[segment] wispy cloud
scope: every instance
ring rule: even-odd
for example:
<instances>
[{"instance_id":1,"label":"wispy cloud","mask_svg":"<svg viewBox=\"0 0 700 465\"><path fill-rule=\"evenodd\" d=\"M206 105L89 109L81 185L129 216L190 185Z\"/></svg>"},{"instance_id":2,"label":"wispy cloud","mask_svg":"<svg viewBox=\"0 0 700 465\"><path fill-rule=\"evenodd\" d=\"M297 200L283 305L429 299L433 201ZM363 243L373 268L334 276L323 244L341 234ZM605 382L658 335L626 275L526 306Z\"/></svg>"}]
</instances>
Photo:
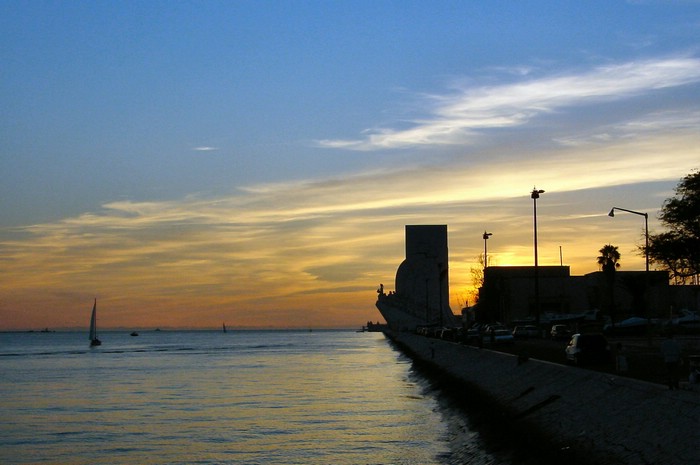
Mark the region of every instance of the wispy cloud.
<instances>
[{"instance_id":1,"label":"wispy cloud","mask_svg":"<svg viewBox=\"0 0 700 465\"><path fill-rule=\"evenodd\" d=\"M208 146L198 146L193 148L194 151L203 152L218 151L219 149L218 147Z\"/></svg>"},{"instance_id":2,"label":"wispy cloud","mask_svg":"<svg viewBox=\"0 0 700 465\"><path fill-rule=\"evenodd\" d=\"M335 266L371 269L367 264L386 256L380 251L388 245L387 237L400 244L402 236L396 233L405 223L447 222L467 228L481 228L488 215L504 216L513 222L516 218L506 213L508 199L524 197L535 183L552 194L665 179L677 179L695 166L700 158L700 136L690 129L687 133L657 134L652 137L623 139L591 152L587 146L574 145L560 149L553 155L520 151L521 159L498 162L454 164L447 167L416 166L321 179L251 186L236 195L214 198L189 197L178 200L155 202L118 201L105 204L103 210L49 223L24 227L25 237L0 242L8 271L13 269L15 289L26 279L28 285L39 279L51 280L64 279L69 287L90 276L141 276L144 288L152 280L155 290L164 270L173 273L164 286L221 285L221 292L247 296L250 282L264 283L268 295L288 295L336 286L333 279L326 280L322 274ZM477 215L464 215L458 211L494 204L498 206ZM359 285L363 277L359 274L344 285ZM121 280L114 278L112 288Z\"/></svg>"},{"instance_id":3,"label":"wispy cloud","mask_svg":"<svg viewBox=\"0 0 700 465\"><path fill-rule=\"evenodd\" d=\"M610 209L608 203L581 210L581 219L571 217L569 204L561 203L559 216L553 213L552 200L567 192L664 179L678 179L696 165L700 155L700 136L692 128L670 134L651 132L645 137L625 138L591 152L589 146L571 145L551 154L519 150L520 158L495 162L452 164L448 166L410 166L328 178L250 186L234 194L213 198L191 196L177 200L152 202L121 201L104 204L103 209L51 223L33 225L0 239L3 270L13 279L0 281L0 291L7 297L0 306L0 317L13 305L42 295L45 301L70 307L82 292L87 300L95 294L110 301L111 317L125 324L138 324L141 317L128 308L136 303L173 325L200 325L208 321L217 322L228 308L240 323L263 326L280 307L307 317L303 323L329 321L343 325L376 317L371 308L373 286L390 280L403 254L403 224L449 223L454 264L451 281L454 291L469 285L469 268L462 265L478 255L480 234L486 226L495 231L494 254L500 254L500 264L526 263L530 255L530 206L528 193L534 183L548 191L543 201L542 260L554 239L565 245L567 257L581 257L583 271L589 271L586 255L599 244L610 240L610 232L595 237L596 225L574 223L596 217L586 212ZM85 323L72 313L55 317L62 324ZM630 242L629 226L617 233ZM635 204L634 209L655 207ZM584 238L578 231L589 228Z\"/></svg>"},{"instance_id":4,"label":"wispy cloud","mask_svg":"<svg viewBox=\"0 0 700 465\"><path fill-rule=\"evenodd\" d=\"M635 118L596 128L590 131L571 136L555 138L553 142L570 147L577 146L610 145L624 139L639 138L653 138L659 134L678 134L683 138L682 134L700 127L700 112L696 109L689 110L670 110L654 112Z\"/></svg>"},{"instance_id":5,"label":"wispy cloud","mask_svg":"<svg viewBox=\"0 0 700 465\"><path fill-rule=\"evenodd\" d=\"M403 225L408 224L448 223L452 244L451 285L455 290L469 285L469 265L483 245L478 239L486 226L494 232L494 256L500 255L499 264L525 264L530 260L530 203L528 194L534 184L548 191L542 201L542 258L563 243L575 269L586 272L596 263L589 256L601 244L621 238L630 242L630 225L600 228L594 221L610 209L612 198L589 207L579 191L604 198L598 191L617 186L678 179L696 167L700 156L699 110L691 104L651 107L646 113L583 126L571 125L571 136L536 133L537 144L531 144L525 131L512 131L509 141L493 140L473 157L458 156L385 166L379 162L368 170L293 181L272 182L239 187L235 193L214 198L193 195L167 201L117 201L105 203L101 209L54 222L32 225L0 236L3 273L13 278L0 281L0 319L7 319L13 308L30 299L43 300L34 306L69 308L79 295L108 297L115 320L138 325L139 317L129 306L149 307L149 315L158 313L172 324L195 326L218 321L228 308L242 324L265 325L281 307L310 320L350 324L377 317L371 307L373 286L391 280L403 253ZM328 141L327 146L367 150L479 140L487 128L523 126L530 118L599 100L610 101L656 89L700 80L700 62L691 58L602 67L578 76L568 75L499 86L472 88L450 96L432 96L432 115L403 130L384 130L355 141ZM646 194L647 204L624 204L637 210L658 208L660 198ZM56 315L61 324L83 323L84 316Z\"/></svg>"},{"instance_id":6,"label":"wispy cloud","mask_svg":"<svg viewBox=\"0 0 700 465\"><path fill-rule=\"evenodd\" d=\"M629 62L599 67L583 73L552 76L493 86L469 87L447 95L434 95L424 101L428 114L423 118L413 120L411 126L406 129L380 128L366 131L366 136L355 139L327 139L318 141L319 145L325 147L367 151L429 145L464 144L474 143L481 132L488 129L521 126L536 116L558 111L570 107L617 100L634 96L654 90L700 82L700 59L688 57Z\"/></svg>"}]
</instances>

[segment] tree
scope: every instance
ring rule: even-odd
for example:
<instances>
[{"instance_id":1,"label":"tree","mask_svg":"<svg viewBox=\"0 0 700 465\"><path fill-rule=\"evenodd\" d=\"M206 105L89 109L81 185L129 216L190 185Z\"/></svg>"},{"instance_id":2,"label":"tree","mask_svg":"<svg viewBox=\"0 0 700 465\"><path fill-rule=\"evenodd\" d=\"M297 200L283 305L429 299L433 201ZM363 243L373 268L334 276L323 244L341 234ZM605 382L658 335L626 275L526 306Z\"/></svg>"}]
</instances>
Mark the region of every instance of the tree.
<instances>
[{"instance_id":1,"label":"tree","mask_svg":"<svg viewBox=\"0 0 700 465\"><path fill-rule=\"evenodd\" d=\"M611 322L614 326L615 300L614 292L615 288L616 269L620 266L619 261L621 256L617 248L619 247L608 244L599 249L600 256L597 258L597 262L604 274L607 286L609 299L608 308L608 313L611 319Z\"/></svg>"},{"instance_id":2,"label":"tree","mask_svg":"<svg viewBox=\"0 0 700 465\"><path fill-rule=\"evenodd\" d=\"M601 255L597 258L597 262L600 267L602 271L608 274L613 274L619 266L620 254L617 247L610 244L607 244L598 251Z\"/></svg>"},{"instance_id":3,"label":"tree","mask_svg":"<svg viewBox=\"0 0 700 465\"><path fill-rule=\"evenodd\" d=\"M484 255L480 253L477 258L477 262L478 266L474 266L470 269L472 280L472 285L471 296L475 302L478 302L479 290L483 287L485 278L484 273Z\"/></svg>"},{"instance_id":4,"label":"tree","mask_svg":"<svg viewBox=\"0 0 700 465\"><path fill-rule=\"evenodd\" d=\"M666 200L663 205L659 217L660 221L669 231L654 235L650 235L648 252L650 261L669 271L672 278L680 282L684 282L700 273L700 171L696 171L681 179L675 190L675 196Z\"/></svg>"}]
</instances>

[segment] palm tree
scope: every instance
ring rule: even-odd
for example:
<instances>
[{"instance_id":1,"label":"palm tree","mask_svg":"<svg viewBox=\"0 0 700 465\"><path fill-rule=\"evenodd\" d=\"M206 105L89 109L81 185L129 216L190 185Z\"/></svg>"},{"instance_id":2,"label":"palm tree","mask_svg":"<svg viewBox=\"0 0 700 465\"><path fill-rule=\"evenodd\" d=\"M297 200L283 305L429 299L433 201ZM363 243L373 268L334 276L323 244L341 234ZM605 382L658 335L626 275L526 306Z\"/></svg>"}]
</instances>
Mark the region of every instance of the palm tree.
<instances>
[{"instance_id":1,"label":"palm tree","mask_svg":"<svg viewBox=\"0 0 700 465\"><path fill-rule=\"evenodd\" d=\"M618 262L620 258L618 247L608 244L599 249L600 256L597 258L597 262L603 272L607 282L609 297L609 306L608 311L611 321L612 326L614 327L614 313L615 307L614 292L615 286L616 270L620 265Z\"/></svg>"},{"instance_id":2,"label":"palm tree","mask_svg":"<svg viewBox=\"0 0 700 465\"><path fill-rule=\"evenodd\" d=\"M620 259L620 254L617 247L610 244L603 246L599 251L600 255L597 259L598 264L604 272L613 273L615 272L616 268L620 266L618 262Z\"/></svg>"}]
</instances>

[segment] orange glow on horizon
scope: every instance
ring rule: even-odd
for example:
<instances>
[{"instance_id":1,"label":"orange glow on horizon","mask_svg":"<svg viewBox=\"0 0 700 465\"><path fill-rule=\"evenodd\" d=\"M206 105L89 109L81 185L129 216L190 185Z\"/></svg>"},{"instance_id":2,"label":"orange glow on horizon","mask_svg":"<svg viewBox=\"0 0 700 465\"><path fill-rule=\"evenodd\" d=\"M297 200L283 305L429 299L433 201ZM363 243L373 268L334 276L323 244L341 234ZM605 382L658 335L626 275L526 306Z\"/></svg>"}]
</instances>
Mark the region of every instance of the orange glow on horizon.
<instances>
[{"instance_id":1,"label":"orange glow on horizon","mask_svg":"<svg viewBox=\"0 0 700 465\"><path fill-rule=\"evenodd\" d=\"M414 171L357 176L345 182L284 184L225 198L154 202L118 202L106 204L103 211L13 230L0 238L3 255L3 277L0 283L0 330L86 327L92 299L97 296L100 325L104 327L150 328L157 327L219 327L223 321L232 327L355 327L381 318L374 305L379 282L392 289L395 273L404 256L404 225L409 224L448 224L451 307L457 313L472 285L471 271L483 250L483 230L494 233L489 240L490 265L533 265L531 181L483 168L484 181L470 183L478 167L456 169L444 183L445 172L425 173L418 168ZM659 227L655 217L666 195L685 172L676 167L678 175L653 191L627 200L618 193L636 188L607 185L612 179L600 176L606 166L598 166L587 175L588 161L536 182L547 191L538 201L538 245L540 265L559 265L561 246L564 262L575 276L597 270L598 249L609 242L620 247L622 269L643 269L643 259L637 252L642 225L635 215L606 216L612 204L649 211L651 231ZM634 162L641 170L626 174L629 180L649 176L649 168L665 163L656 156ZM591 185L586 191L563 188L576 170L582 173L572 185ZM699 152L693 147L674 160L675 164L693 154L693 165ZM415 184L427 186L425 193L404 194ZM494 182L508 186L501 192L492 188ZM533 166L526 160L521 167L527 173Z\"/></svg>"}]
</instances>

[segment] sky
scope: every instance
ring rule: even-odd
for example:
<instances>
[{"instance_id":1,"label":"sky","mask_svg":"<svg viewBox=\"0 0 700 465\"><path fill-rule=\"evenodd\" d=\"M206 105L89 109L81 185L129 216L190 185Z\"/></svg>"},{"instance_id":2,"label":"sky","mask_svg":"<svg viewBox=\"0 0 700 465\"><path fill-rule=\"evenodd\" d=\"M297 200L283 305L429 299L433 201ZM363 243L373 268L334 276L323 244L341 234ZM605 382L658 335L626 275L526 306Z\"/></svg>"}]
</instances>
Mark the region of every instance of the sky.
<instances>
[{"instance_id":1,"label":"sky","mask_svg":"<svg viewBox=\"0 0 700 465\"><path fill-rule=\"evenodd\" d=\"M623 212L607 216L613 205L649 215L649 233L662 232L657 214L683 177L700 168L700 4L696 1L245 1L0 1L0 330L85 328L95 297L102 328L214 328L294 328L359 327L368 320L382 321L374 305L379 282L392 291L396 269L404 257L405 224L447 224L449 237L451 306L454 312L472 301L473 272L484 249L483 231L492 232L487 244L490 265L533 265L533 188L545 190L537 202L539 265L569 265L574 276L596 271L598 250L607 243L619 247L621 270L643 270L644 217Z\"/></svg>"}]
</instances>

